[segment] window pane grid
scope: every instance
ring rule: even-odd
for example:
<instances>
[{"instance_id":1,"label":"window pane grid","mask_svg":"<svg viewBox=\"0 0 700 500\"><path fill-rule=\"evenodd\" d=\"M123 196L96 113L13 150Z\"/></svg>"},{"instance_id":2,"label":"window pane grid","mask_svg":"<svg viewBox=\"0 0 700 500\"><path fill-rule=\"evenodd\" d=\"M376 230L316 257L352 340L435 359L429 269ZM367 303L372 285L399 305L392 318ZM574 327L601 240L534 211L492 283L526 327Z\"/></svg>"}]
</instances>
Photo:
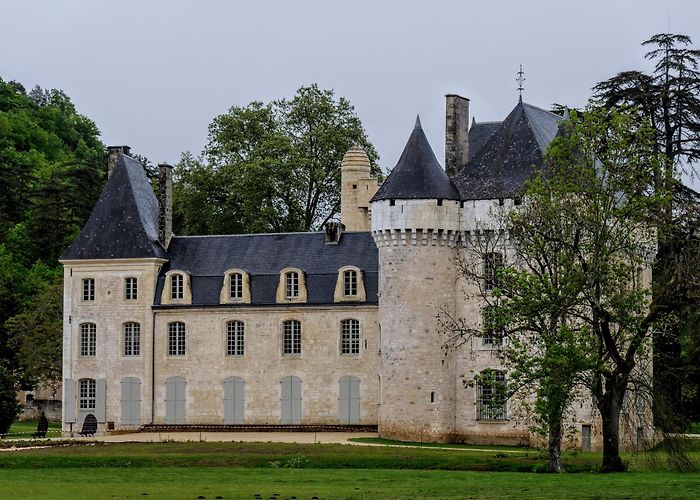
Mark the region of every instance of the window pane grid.
<instances>
[{"instance_id":1,"label":"window pane grid","mask_svg":"<svg viewBox=\"0 0 700 500\"><path fill-rule=\"evenodd\" d=\"M495 371L492 379L479 381L477 385L477 420L503 420L507 419L505 392L505 374L500 371Z\"/></svg>"},{"instance_id":2,"label":"window pane grid","mask_svg":"<svg viewBox=\"0 0 700 500\"><path fill-rule=\"evenodd\" d=\"M94 410L96 406L95 402L96 398L96 383L94 379L84 379L80 381L80 387L79 404L80 410Z\"/></svg>"},{"instance_id":3,"label":"window pane grid","mask_svg":"<svg viewBox=\"0 0 700 500\"><path fill-rule=\"evenodd\" d=\"M241 273L232 273L230 276L230 299L241 299L243 296L243 281Z\"/></svg>"},{"instance_id":4,"label":"window pane grid","mask_svg":"<svg viewBox=\"0 0 700 500\"><path fill-rule=\"evenodd\" d=\"M341 321L341 354L359 354L360 348L360 340L359 321L354 319L349 319Z\"/></svg>"},{"instance_id":5,"label":"window pane grid","mask_svg":"<svg viewBox=\"0 0 700 500\"><path fill-rule=\"evenodd\" d=\"M184 299L184 277L180 274L173 274L171 277L171 299Z\"/></svg>"},{"instance_id":6,"label":"window pane grid","mask_svg":"<svg viewBox=\"0 0 700 500\"><path fill-rule=\"evenodd\" d=\"M95 301L95 280L92 278L82 279L83 287L83 301Z\"/></svg>"},{"instance_id":7,"label":"window pane grid","mask_svg":"<svg viewBox=\"0 0 700 500\"><path fill-rule=\"evenodd\" d=\"M286 298L295 298L299 296L299 277L297 272L288 272L285 277L286 289Z\"/></svg>"},{"instance_id":8,"label":"window pane grid","mask_svg":"<svg viewBox=\"0 0 700 500\"><path fill-rule=\"evenodd\" d=\"M138 297L138 289L137 278L125 278L125 296L126 300L136 300Z\"/></svg>"},{"instance_id":9,"label":"window pane grid","mask_svg":"<svg viewBox=\"0 0 700 500\"><path fill-rule=\"evenodd\" d=\"M244 356L244 324L240 321L232 321L227 323L227 355L232 356Z\"/></svg>"},{"instance_id":10,"label":"window pane grid","mask_svg":"<svg viewBox=\"0 0 700 500\"><path fill-rule=\"evenodd\" d=\"M283 354L301 354L301 325L300 321L294 320L284 321L283 328L284 335L283 338Z\"/></svg>"},{"instance_id":11,"label":"window pane grid","mask_svg":"<svg viewBox=\"0 0 700 500\"><path fill-rule=\"evenodd\" d=\"M484 264L484 285L486 291L491 291L498 286L498 270L503 267L503 256L501 253L495 252L486 254Z\"/></svg>"},{"instance_id":12,"label":"window pane grid","mask_svg":"<svg viewBox=\"0 0 700 500\"><path fill-rule=\"evenodd\" d=\"M349 296L353 296L357 295L357 272L353 270L349 270L344 272L344 295Z\"/></svg>"},{"instance_id":13,"label":"window pane grid","mask_svg":"<svg viewBox=\"0 0 700 500\"><path fill-rule=\"evenodd\" d=\"M80 356L96 356L96 325L93 323L85 323L80 326L81 331L80 334Z\"/></svg>"},{"instance_id":14,"label":"window pane grid","mask_svg":"<svg viewBox=\"0 0 700 500\"><path fill-rule=\"evenodd\" d=\"M484 345L501 345L503 342L504 333L498 330L495 324L492 311L492 305L484 308L482 315L483 317L483 327L482 340Z\"/></svg>"},{"instance_id":15,"label":"window pane grid","mask_svg":"<svg viewBox=\"0 0 700 500\"><path fill-rule=\"evenodd\" d=\"M140 356L140 324L136 323L126 323L124 326L124 356Z\"/></svg>"},{"instance_id":16,"label":"window pane grid","mask_svg":"<svg viewBox=\"0 0 700 500\"><path fill-rule=\"evenodd\" d=\"M186 351L186 328L184 323L180 322L177 322L168 324L168 356L184 356Z\"/></svg>"}]
</instances>

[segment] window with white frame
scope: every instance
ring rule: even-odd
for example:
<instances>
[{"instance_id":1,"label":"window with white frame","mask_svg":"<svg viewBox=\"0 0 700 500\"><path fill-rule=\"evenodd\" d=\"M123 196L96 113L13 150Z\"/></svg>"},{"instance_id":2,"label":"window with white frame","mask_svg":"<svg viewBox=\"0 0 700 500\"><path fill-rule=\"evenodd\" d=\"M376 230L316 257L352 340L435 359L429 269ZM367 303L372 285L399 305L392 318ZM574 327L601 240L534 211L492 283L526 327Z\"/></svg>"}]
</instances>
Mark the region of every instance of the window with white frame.
<instances>
[{"instance_id":1,"label":"window with white frame","mask_svg":"<svg viewBox=\"0 0 700 500\"><path fill-rule=\"evenodd\" d=\"M186 325L182 322L173 322L168 324L168 356L184 356L186 353Z\"/></svg>"},{"instance_id":2,"label":"window with white frame","mask_svg":"<svg viewBox=\"0 0 700 500\"><path fill-rule=\"evenodd\" d=\"M95 301L95 278L86 278L82 280L83 290L83 301Z\"/></svg>"},{"instance_id":3,"label":"window with white frame","mask_svg":"<svg viewBox=\"0 0 700 500\"><path fill-rule=\"evenodd\" d=\"M84 323L80 325L80 356L96 356L96 325L93 323Z\"/></svg>"},{"instance_id":4,"label":"window with white frame","mask_svg":"<svg viewBox=\"0 0 700 500\"><path fill-rule=\"evenodd\" d=\"M297 320L288 320L283 322L283 354L290 355L301 354L301 322Z\"/></svg>"},{"instance_id":5,"label":"window with white frame","mask_svg":"<svg viewBox=\"0 0 700 500\"><path fill-rule=\"evenodd\" d=\"M485 255L484 264L484 287L486 291L491 291L498 286L498 275L499 271L503 266L503 255L499 252L490 252Z\"/></svg>"},{"instance_id":6,"label":"window with white frame","mask_svg":"<svg viewBox=\"0 0 700 500\"><path fill-rule=\"evenodd\" d=\"M124 356L140 356L140 324L135 322L129 322L124 324Z\"/></svg>"},{"instance_id":7,"label":"window with white frame","mask_svg":"<svg viewBox=\"0 0 700 500\"><path fill-rule=\"evenodd\" d=\"M235 300L243 298L243 274L234 272L229 275L229 298Z\"/></svg>"},{"instance_id":8,"label":"window with white frame","mask_svg":"<svg viewBox=\"0 0 700 500\"><path fill-rule=\"evenodd\" d=\"M85 411L95 410L96 406L96 381L93 379L81 379L79 382L79 409Z\"/></svg>"},{"instance_id":9,"label":"window with white frame","mask_svg":"<svg viewBox=\"0 0 700 500\"><path fill-rule=\"evenodd\" d=\"M170 291L171 299L184 299L184 276L181 274L172 274L170 277Z\"/></svg>"},{"instance_id":10,"label":"window with white frame","mask_svg":"<svg viewBox=\"0 0 700 500\"><path fill-rule=\"evenodd\" d=\"M344 296L356 296L358 293L358 278L356 270L346 270L343 272L344 292Z\"/></svg>"},{"instance_id":11,"label":"window with white frame","mask_svg":"<svg viewBox=\"0 0 700 500\"><path fill-rule=\"evenodd\" d=\"M226 323L227 335L227 356L243 356L245 351L245 340L244 323L241 321L230 321Z\"/></svg>"},{"instance_id":12,"label":"window with white frame","mask_svg":"<svg viewBox=\"0 0 700 500\"><path fill-rule=\"evenodd\" d=\"M507 418L506 405L507 398L505 372L498 370L487 369L480 373L477 380L477 420L504 420Z\"/></svg>"},{"instance_id":13,"label":"window with white frame","mask_svg":"<svg viewBox=\"0 0 700 500\"><path fill-rule=\"evenodd\" d=\"M353 319L346 319L341 321L341 354L348 355L352 355L359 354L360 350L360 329L359 320Z\"/></svg>"},{"instance_id":14,"label":"window with white frame","mask_svg":"<svg viewBox=\"0 0 700 500\"><path fill-rule=\"evenodd\" d=\"M299 273L295 271L290 271L285 274L285 298L289 299L299 298Z\"/></svg>"},{"instance_id":15,"label":"window with white frame","mask_svg":"<svg viewBox=\"0 0 700 500\"><path fill-rule=\"evenodd\" d=\"M131 277L125 279L125 300L136 300L138 297L138 282L137 278Z\"/></svg>"},{"instance_id":16,"label":"window with white frame","mask_svg":"<svg viewBox=\"0 0 700 500\"><path fill-rule=\"evenodd\" d=\"M495 317L494 316L494 311L493 306L486 306L482 311L482 321L483 325L482 332L482 340L484 345L496 346L503 344L504 332L498 325Z\"/></svg>"}]
</instances>

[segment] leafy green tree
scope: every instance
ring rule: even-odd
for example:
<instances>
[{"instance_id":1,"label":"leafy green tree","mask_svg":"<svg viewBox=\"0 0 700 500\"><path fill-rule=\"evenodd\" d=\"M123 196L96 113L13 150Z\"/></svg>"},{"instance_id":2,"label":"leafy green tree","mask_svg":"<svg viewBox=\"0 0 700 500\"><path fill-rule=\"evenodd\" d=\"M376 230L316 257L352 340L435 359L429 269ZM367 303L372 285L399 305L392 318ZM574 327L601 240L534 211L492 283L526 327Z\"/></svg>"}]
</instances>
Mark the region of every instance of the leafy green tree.
<instances>
[{"instance_id":1,"label":"leafy green tree","mask_svg":"<svg viewBox=\"0 0 700 500\"><path fill-rule=\"evenodd\" d=\"M16 400L16 396L18 387L10 370L2 363L0 363L0 434L4 434L8 432L12 424L16 419L19 413L20 407Z\"/></svg>"},{"instance_id":2,"label":"leafy green tree","mask_svg":"<svg viewBox=\"0 0 700 500\"><path fill-rule=\"evenodd\" d=\"M367 151L375 173L379 173L376 152L368 140L354 109L345 98L335 98L333 91L319 89L316 84L300 88L291 100L283 99L268 103L254 102L245 107L234 106L225 114L216 117L210 125L208 145L200 159L186 153L175 169L174 207L177 232L187 234L213 234L295 231L306 231L318 228L337 215L339 209L340 165L343 155L353 143L360 143Z\"/></svg>"}]
</instances>

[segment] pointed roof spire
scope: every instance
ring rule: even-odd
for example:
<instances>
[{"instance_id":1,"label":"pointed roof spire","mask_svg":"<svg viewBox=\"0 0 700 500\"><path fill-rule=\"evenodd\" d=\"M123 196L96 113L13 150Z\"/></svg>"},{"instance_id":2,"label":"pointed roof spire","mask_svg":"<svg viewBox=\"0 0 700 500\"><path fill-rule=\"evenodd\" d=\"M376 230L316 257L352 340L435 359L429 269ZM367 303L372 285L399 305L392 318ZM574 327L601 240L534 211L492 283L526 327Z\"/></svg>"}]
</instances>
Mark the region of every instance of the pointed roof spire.
<instances>
[{"instance_id":1,"label":"pointed roof spire","mask_svg":"<svg viewBox=\"0 0 700 500\"><path fill-rule=\"evenodd\" d=\"M421 120L420 122L420 117L418 114L416 117L415 126L414 124L414 129L422 129Z\"/></svg>"},{"instance_id":2,"label":"pointed roof spire","mask_svg":"<svg viewBox=\"0 0 700 500\"><path fill-rule=\"evenodd\" d=\"M371 201L376 201L388 199L441 199L458 200L459 196L456 189L450 180L447 174L437 160L421 126L420 119L417 118L414 128L396 166L374 196Z\"/></svg>"}]
</instances>

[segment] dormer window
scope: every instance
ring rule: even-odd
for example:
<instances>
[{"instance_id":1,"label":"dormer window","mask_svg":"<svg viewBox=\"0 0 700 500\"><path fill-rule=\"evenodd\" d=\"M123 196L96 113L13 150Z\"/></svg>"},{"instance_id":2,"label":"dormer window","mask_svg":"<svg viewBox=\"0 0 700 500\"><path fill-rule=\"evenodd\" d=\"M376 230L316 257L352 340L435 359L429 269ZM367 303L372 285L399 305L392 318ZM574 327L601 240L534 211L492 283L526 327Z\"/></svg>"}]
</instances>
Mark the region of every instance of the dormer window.
<instances>
[{"instance_id":1,"label":"dormer window","mask_svg":"<svg viewBox=\"0 0 700 500\"><path fill-rule=\"evenodd\" d=\"M354 302L362 302L366 300L366 294L363 279L362 271L356 267L352 266L345 266L338 270L338 276L334 293L334 301L337 302L349 301Z\"/></svg>"},{"instance_id":2,"label":"dormer window","mask_svg":"<svg viewBox=\"0 0 700 500\"><path fill-rule=\"evenodd\" d=\"M306 302L307 298L307 293L304 273L299 268L285 268L280 273L280 277L276 297L278 303L293 302Z\"/></svg>"},{"instance_id":3,"label":"dormer window","mask_svg":"<svg viewBox=\"0 0 700 500\"><path fill-rule=\"evenodd\" d=\"M174 300L184 299L184 278L182 274L173 274L170 278L170 298Z\"/></svg>"},{"instance_id":4,"label":"dormer window","mask_svg":"<svg viewBox=\"0 0 700 500\"><path fill-rule=\"evenodd\" d=\"M230 299L234 300L238 300L243 298L243 277L241 273L234 273L229 274L229 295Z\"/></svg>"},{"instance_id":5,"label":"dormer window","mask_svg":"<svg viewBox=\"0 0 700 500\"><path fill-rule=\"evenodd\" d=\"M250 291L249 276L247 272L241 269L230 269L225 272L220 295L220 303L225 304L250 303Z\"/></svg>"},{"instance_id":6,"label":"dormer window","mask_svg":"<svg viewBox=\"0 0 700 500\"><path fill-rule=\"evenodd\" d=\"M285 274L285 297L288 299L294 299L298 298L299 294L299 273L295 271L290 271Z\"/></svg>"}]
</instances>

